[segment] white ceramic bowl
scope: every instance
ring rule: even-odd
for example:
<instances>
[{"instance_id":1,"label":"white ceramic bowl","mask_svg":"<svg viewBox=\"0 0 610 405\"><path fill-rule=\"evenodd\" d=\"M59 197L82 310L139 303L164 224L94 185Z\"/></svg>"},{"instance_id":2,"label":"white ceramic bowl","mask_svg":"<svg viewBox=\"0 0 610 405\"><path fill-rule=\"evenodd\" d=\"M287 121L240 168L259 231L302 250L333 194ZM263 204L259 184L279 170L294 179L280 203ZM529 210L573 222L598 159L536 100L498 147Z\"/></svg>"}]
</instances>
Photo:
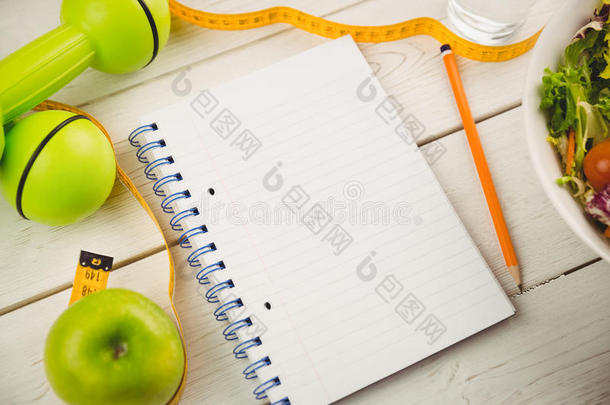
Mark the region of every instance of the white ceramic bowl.
<instances>
[{"instance_id":1,"label":"white ceramic bowl","mask_svg":"<svg viewBox=\"0 0 610 405\"><path fill-rule=\"evenodd\" d=\"M533 51L527 74L523 102L524 119L530 155L536 172L548 197L563 219L580 238L606 261L610 261L610 244L600 231L586 216L582 208L572 197L567 190L557 185L555 180L562 175L559 157L551 146L545 139L548 133L546 117L539 108L540 100L541 79L545 68L555 69L561 60L565 48L569 43L576 31L588 21L600 1L596 0L566 0L562 7L556 12L544 29Z\"/></svg>"}]
</instances>

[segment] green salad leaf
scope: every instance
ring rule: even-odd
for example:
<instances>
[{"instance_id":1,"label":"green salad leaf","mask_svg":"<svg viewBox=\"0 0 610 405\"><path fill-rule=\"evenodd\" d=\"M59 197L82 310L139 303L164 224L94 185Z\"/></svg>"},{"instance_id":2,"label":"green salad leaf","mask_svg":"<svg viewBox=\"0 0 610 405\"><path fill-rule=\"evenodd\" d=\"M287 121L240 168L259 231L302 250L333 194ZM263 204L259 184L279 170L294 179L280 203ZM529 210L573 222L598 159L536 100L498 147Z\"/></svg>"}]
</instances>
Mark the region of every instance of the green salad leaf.
<instances>
[{"instance_id":1,"label":"green salad leaf","mask_svg":"<svg viewBox=\"0 0 610 405\"><path fill-rule=\"evenodd\" d=\"M599 111L604 117L606 120L610 121L610 89L606 88L601 91L599 95L597 104L595 105Z\"/></svg>"},{"instance_id":2,"label":"green salad leaf","mask_svg":"<svg viewBox=\"0 0 610 405\"><path fill-rule=\"evenodd\" d=\"M577 120L577 114L576 107L578 102L582 100L587 100L588 94L590 90L590 85L587 73L584 68L574 68L565 66L561 66L557 72L553 72L547 68L543 80L543 92L540 107L550 112L551 116L549 124L549 129L552 137L559 136L570 128L574 128Z\"/></svg>"},{"instance_id":3,"label":"green salad leaf","mask_svg":"<svg viewBox=\"0 0 610 405\"><path fill-rule=\"evenodd\" d=\"M599 25L599 30L590 22L591 28L582 39L575 39L565 50L564 55L565 65L572 67L575 67L585 63L587 66L591 57L599 52L600 42L604 41L598 41L600 31L603 27L603 25ZM584 58L588 59L585 61L581 60Z\"/></svg>"},{"instance_id":4,"label":"green salad leaf","mask_svg":"<svg viewBox=\"0 0 610 405\"><path fill-rule=\"evenodd\" d=\"M586 181L583 171L583 161L588 150L600 142L608 139L610 116L610 27L608 20L610 13L610 0L602 0L591 21L579 30L572 41L565 49L563 63L559 65L556 71L547 68L542 79L542 91L540 107L549 114L548 128L550 136L547 138L560 154L567 175L560 184L571 184L573 189L576 183ZM574 143L573 156L567 156L572 151L567 148L570 131L574 132ZM569 158L574 158L571 167L565 167ZM575 180L566 181L567 177ZM582 186L577 190L582 191Z\"/></svg>"}]
</instances>

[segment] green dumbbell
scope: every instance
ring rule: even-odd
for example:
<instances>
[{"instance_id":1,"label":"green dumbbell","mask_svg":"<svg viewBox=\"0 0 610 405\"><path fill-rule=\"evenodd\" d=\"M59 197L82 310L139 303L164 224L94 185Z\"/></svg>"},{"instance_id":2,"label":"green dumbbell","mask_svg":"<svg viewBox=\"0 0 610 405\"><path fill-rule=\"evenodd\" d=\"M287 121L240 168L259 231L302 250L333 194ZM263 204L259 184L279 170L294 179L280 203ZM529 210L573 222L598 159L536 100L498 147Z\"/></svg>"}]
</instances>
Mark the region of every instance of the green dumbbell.
<instances>
[{"instance_id":1,"label":"green dumbbell","mask_svg":"<svg viewBox=\"0 0 610 405\"><path fill-rule=\"evenodd\" d=\"M0 161L0 185L4 195L12 206L25 218L53 226L64 225L75 222L91 214L101 206L112 190L116 173L116 165L112 146L97 126L84 116L64 111L43 111L17 120L12 128L7 131L5 156Z\"/></svg>"},{"instance_id":2,"label":"green dumbbell","mask_svg":"<svg viewBox=\"0 0 610 405\"><path fill-rule=\"evenodd\" d=\"M152 61L164 46L169 36L170 14L167 0L63 0L61 8L61 25L0 61L0 124L6 124L35 106L75 78L89 66L107 73L126 73L140 69ZM2 155L4 137L0 129L0 158Z\"/></svg>"},{"instance_id":3,"label":"green dumbbell","mask_svg":"<svg viewBox=\"0 0 610 405\"><path fill-rule=\"evenodd\" d=\"M169 36L170 16L167 0L63 0L61 8L61 25L0 61L0 172L0 186L9 203L25 218L51 225L64 225L80 220L100 207L111 191L116 173L114 155L110 144L103 134L94 124L84 117L61 111L45 111L11 122L23 113L31 109L72 80L89 66L108 73L123 73L135 71L149 64L164 46ZM5 140L3 124L9 124L7 131Z\"/></svg>"}]
</instances>

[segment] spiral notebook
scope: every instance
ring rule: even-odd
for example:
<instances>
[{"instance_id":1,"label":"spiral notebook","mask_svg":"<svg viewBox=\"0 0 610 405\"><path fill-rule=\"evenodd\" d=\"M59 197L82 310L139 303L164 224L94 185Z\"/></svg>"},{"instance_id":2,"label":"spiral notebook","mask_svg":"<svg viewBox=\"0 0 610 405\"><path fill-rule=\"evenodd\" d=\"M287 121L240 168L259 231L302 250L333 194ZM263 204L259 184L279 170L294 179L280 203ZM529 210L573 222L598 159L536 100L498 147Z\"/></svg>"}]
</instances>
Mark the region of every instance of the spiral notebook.
<instances>
[{"instance_id":1,"label":"spiral notebook","mask_svg":"<svg viewBox=\"0 0 610 405\"><path fill-rule=\"evenodd\" d=\"M129 137L148 177L171 226L187 254L197 281L207 287L206 299L214 306L220 332L233 343L233 355L244 365L243 377L251 382L255 397L276 404L322 404L331 403L511 316L515 310L471 240L414 140L422 126L385 93L351 37L345 37L329 42L244 77L198 93L192 98L149 114Z\"/></svg>"}]
</instances>

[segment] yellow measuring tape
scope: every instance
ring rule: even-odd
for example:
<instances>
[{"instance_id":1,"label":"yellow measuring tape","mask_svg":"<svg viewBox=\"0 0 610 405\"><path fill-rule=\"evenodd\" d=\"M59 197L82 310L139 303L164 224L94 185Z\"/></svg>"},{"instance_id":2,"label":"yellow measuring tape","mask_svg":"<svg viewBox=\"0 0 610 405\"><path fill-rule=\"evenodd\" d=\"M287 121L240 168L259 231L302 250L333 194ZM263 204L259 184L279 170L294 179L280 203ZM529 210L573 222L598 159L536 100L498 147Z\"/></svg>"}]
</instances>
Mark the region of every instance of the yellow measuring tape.
<instances>
[{"instance_id":1,"label":"yellow measuring tape","mask_svg":"<svg viewBox=\"0 0 610 405\"><path fill-rule=\"evenodd\" d=\"M329 38L336 38L350 34L357 42L371 42L375 43L393 41L416 35L427 35L433 37L442 43L450 44L454 52L469 59L498 62L516 57L530 50L535 44L540 32L523 41L511 45L495 46L487 46L474 43L457 36L436 19L424 17L390 25L378 26L360 26L337 23L320 18L289 7L275 7L253 12L237 14L224 14L210 13L190 8L174 0L169 0L170 9L173 14L187 22L207 28L219 30L244 30L279 23L286 23L305 31ZM173 301L175 278L175 270L172 255L166 238L158 221L150 208L131 180L116 161L118 177L143 207L163 237L168 258L169 270L168 291L172 310L177 322L184 349L185 368L180 385L169 404L174 405L178 403L185 386L187 373L187 360L183 329ZM87 116L104 134L112 146L112 141L106 129L93 117L80 109L58 102L46 100L34 109L39 110L62 110ZM91 277L87 278L85 266L81 266L83 274L79 277L88 282L83 284L83 288L92 283ZM100 275L106 278L93 286L104 288L108 273ZM79 297L73 297L74 301ZM85 295L81 290L81 295Z\"/></svg>"},{"instance_id":2,"label":"yellow measuring tape","mask_svg":"<svg viewBox=\"0 0 610 405\"><path fill-rule=\"evenodd\" d=\"M534 46L541 31L520 42L508 45L494 46L481 45L467 40L458 36L436 19L425 17L417 18L394 24L377 26L365 26L351 25L334 22L288 7L275 7L253 12L234 14L224 14L205 12L188 7L175 0L169 0L169 6L172 14L185 21L206 28L218 30L243 30L265 26L277 23L286 23L302 30L328 38L336 38L350 34L356 42L370 42L375 43L393 41L417 35L427 35L433 37L443 44L450 44L454 53L470 59L487 62L498 62L508 60L523 54Z\"/></svg>"},{"instance_id":3,"label":"yellow measuring tape","mask_svg":"<svg viewBox=\"0 0 610 405\"><path fill-rule=\"evenodd\" d=\"M86 296L106 288L110 270L111 270L113 259L114 258L85 251L81 251L74 279L69 305Z\"/></svg>"},{"instance_id":4,"label":"yellow measuring tape","mask_svg":"<svg viewBox=\"0 0 610 405\"><path fill-rule=\"evenodd\" d=\"M131 180L116 161L118 177L121 181L134 196L150 217L162 236L168 257L169 271L169 277L168 290L171 307L177 322L179 331L183 344L185 366L181 382L174 396L168 404L173 405L178 403L184 389L186 381L187 369L186 347L184 337L183 329L176 309L173 300L175 281L175 269L172 255L167 241L160 225L153 212L145 200ZM62 110L83 115L90 119L104 134L114 149L113 143L109 134L102 124L89 114L75 107L58 102L47 100L38 105L35 109L39 111L48 110Z\"/></svg>"}]
</instances>

